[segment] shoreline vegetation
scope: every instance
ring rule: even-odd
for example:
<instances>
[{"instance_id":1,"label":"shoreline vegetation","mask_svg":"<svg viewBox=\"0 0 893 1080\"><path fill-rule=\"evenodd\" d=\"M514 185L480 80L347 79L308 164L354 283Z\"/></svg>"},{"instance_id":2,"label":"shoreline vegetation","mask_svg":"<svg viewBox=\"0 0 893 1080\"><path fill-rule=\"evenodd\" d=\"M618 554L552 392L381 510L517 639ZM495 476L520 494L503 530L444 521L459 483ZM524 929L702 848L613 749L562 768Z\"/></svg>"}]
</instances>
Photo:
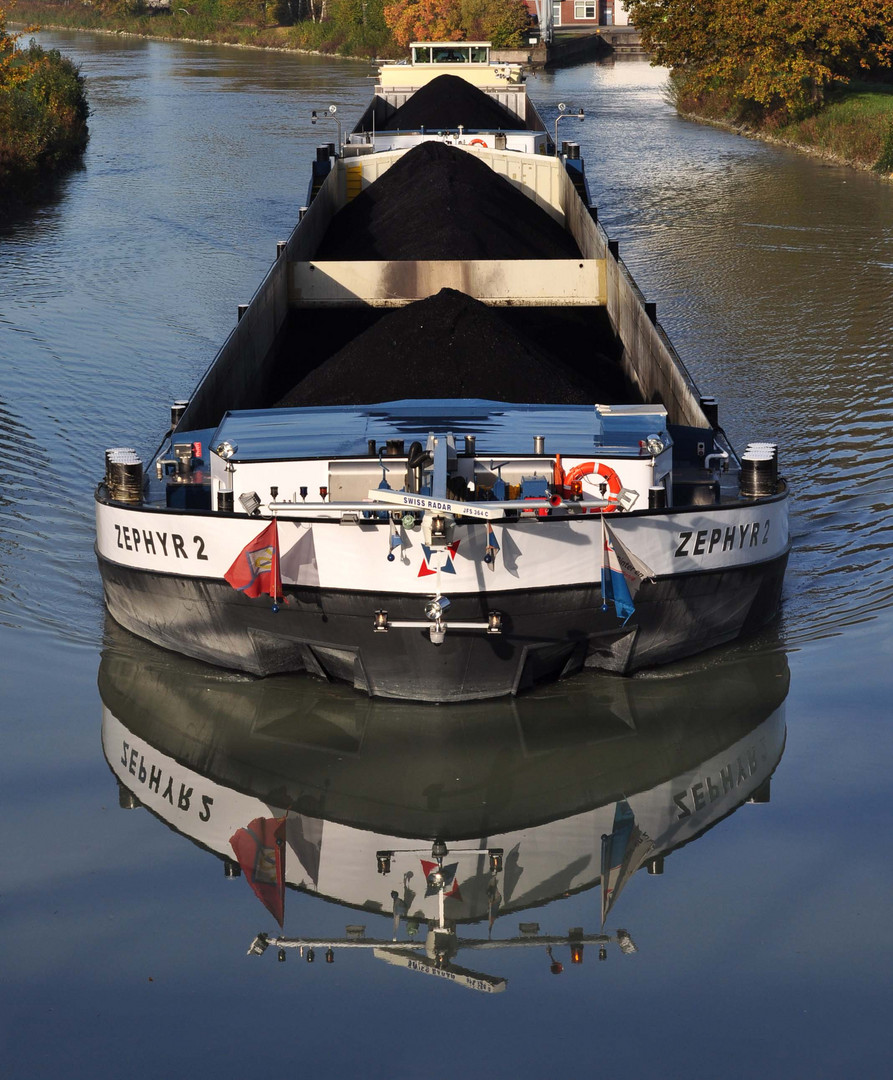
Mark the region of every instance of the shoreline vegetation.
<instances>
[{"instance_id":1,"label":"shoreline vegetation","mask_svg":"<svg viewBox=\"0 0 893 1080\"><path fill-rule=\"evenodd\" d=\"M524 0L18 0L16 17L47 28L87 30L169 40L225 44L364 59L403 59L411 40L488 40L497 48L520 48L529 28L529 14Z\"/></svg>"},{"instance_id":2,"label":"shoreline vegetation","mask_svg":"<svg viewBox=\"0 0 893 1080\"><path fill-rule=\"evenodd\" d=\"M171 7L151 9L143 0L98 0L91 3L80 0L17 0L16 20L36 24L45 29L67 29L202 44L217 44L308 53L348 58L400 58L406 51L396 46L383 21L382 0L329 0L330 5L345 11L344 26L329 18L293 20L287 12L296 0L279 0L268 3L245 0L184 0L182 6L172 0ZM325 9L327 0L301 0L302 5ZM359 24L350 18L345 9L359 8Z\"/></svg>"},{"instance_id":3,"label":"shoreline vegetation","mask_svg":"<svg viewBox=\"0 0 893 1080\"><path fill-rule=\"evenodd\" d=\"M505 11L517 13L517 0L497 0L502 26L483 26L480 15L488 0L398 0L390 5L381 0L184 0L184 5L151 13L142 0L19 0L15 16L50 27L173 40L303 52L337 58L396 59L406 54L403 38L434 37L450 40L463 36L463 25L476 31L478 37L509 39L519 27L506 25ZM679 114L690 120L713 124L744 136L784 146L893 180L893 80L893 70L887 64L853 79L835 76L805 103L743 100L732 78L706 85L660 52L664 44L653 55L672 69L670 96ZM632 7L644 15L649 0L633 0Z\"/></svg>"},{"instance_id":4,"label":"shoreline vegetation","mask_svg":"<svg viewBox=\"0 0 893 1080\"><path fill-rule=\"evenodd\" d=\"M893 0L808 0L775 0L770 4L742 4L735 0L626 0L629 13L653 62L671 69L670 95L679 113L767 141L782 144L888 177L893 173Z\"/></svg>"},{"instance_id":5,"label":"shoreline vegetation","mask_svg":"<svg viewBox=\"0 0 893 1080\"><path fill-rule=\"evenodd\" d=\"M89 111L84 88L84 79L77 67L57 50L46 50L32 42L24 46L21 40L31 28L19 34L7 30L7 12L0 1L0 191L6 203L33 193L65 167L76 161L86 146L89 136L87 122Z\"/></svg>"},{"instance_id":6,"label":"shoreline vegetation","mask_svg":"<svg viewBox=\"0 0 893 1080\"><path fill-rule=\"evenodd\" d=\"M699 110L677 104L679 114L690 121L714 125L742 136L797 150L831 163L874 173L884 179L893 181L893 84L855 82L835 90L819 111L803 119L757 125L743 122L732 113L723 116L708 108Z\"/></svg>"}]
</instances>

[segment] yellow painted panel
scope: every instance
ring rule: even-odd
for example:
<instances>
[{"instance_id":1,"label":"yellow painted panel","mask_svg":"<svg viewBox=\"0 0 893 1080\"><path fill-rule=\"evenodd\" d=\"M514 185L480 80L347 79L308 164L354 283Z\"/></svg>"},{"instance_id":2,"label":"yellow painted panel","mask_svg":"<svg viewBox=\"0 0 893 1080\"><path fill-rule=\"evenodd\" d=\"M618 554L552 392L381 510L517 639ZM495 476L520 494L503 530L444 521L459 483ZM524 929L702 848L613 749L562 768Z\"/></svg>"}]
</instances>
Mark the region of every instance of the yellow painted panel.
<instances>
[{"instance_id":1,"label":"yellow painted panel","mask_svg":"<svg viewBox=\"0 0 893 1080\"><path fill-rule=\"evenodd\" d=\"M356 164L346 166L346 198L348 202L352 201L362 190L362 186L363 170L362 165Z\"/></svg>"}]
</instances>

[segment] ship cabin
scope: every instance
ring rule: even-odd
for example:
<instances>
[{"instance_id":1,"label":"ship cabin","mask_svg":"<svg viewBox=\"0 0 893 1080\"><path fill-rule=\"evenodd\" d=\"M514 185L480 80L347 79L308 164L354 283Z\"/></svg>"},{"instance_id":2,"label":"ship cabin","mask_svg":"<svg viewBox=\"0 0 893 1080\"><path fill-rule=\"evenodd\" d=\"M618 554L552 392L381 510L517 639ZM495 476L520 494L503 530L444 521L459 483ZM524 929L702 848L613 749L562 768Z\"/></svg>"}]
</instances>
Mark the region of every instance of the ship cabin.
<instances>
[{"instance_id":1,"label":"ship cabin","mask_svg":"<svg viewBox=\"0 0 893 1080\"><path fill-rule=\"evenodd\" d=\"M544 122L527 97L524 77L519 64L492 62L490 42L412 42L409 60L381 65L372 102L346 140L345 157L391 150L407 149L421 141L434 138L458 144L544 155L552 151L552 143ZM492 108L483 110L471 95L475 89L486 95Z\"/></svg>"}]
</instances>

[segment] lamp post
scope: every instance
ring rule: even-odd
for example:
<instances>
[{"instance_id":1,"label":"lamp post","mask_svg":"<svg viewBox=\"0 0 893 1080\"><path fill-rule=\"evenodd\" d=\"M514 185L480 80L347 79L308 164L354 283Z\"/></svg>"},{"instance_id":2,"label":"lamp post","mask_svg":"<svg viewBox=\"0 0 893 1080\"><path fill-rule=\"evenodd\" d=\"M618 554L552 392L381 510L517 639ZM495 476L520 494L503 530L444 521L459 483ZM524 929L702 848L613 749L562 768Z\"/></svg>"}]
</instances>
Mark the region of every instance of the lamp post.
<instances>
[{"instance_id":1,"label":"lamp post","mask_svg":"<svg viewBox=\"0 0 893 1080\"><path fill-rule=\"evenodd\" d=\"M317 110L314 109L311 113L311 124L315 125L321 120L331 119L336 124L338 133L338 152L340 157L343 144L342 137L342 127L340 119L337 116L337 106L331 104L328 108L328 116L320 116Z\"/></svg>"},{"instance_id":2,"label":"lamp post","mask_svg":"<svg viewBox=\"0 0 893 1080\"><path fill-rule=\"evenodd\" d=\"M586 117L584 111L581 107L578 112L574 113L567 112L568 106L564 103L558 104L559 114L555 121L555 153L557 157L559 152L558 131L558 125L560 120L571 118L579 119L582 123Z\"/></svg>"}]
</instances>

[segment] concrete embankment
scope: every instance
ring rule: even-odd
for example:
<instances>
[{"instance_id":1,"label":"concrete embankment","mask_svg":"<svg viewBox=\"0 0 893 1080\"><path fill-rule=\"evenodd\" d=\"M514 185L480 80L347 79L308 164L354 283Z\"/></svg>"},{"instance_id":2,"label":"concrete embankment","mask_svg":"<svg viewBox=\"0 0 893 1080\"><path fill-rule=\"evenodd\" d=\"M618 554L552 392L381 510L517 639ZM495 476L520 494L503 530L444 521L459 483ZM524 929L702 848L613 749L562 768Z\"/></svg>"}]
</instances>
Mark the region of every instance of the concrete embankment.
<instances>
[{"instance_id":1,"label":"concrete embankment","mask_svg":"<svg viewBox=\"0 0 893 1080\"><path fill-rule=\"evenodd\" d=\"M602 27L596 30L583 32L557 32L552 42L548 45L540 41L525 48L492 50L492 58L501 62L518 63L533 67L564 67L617 55L630 56L644 56L638 32L628 27Z\"/></svg>"}]
</instances>

